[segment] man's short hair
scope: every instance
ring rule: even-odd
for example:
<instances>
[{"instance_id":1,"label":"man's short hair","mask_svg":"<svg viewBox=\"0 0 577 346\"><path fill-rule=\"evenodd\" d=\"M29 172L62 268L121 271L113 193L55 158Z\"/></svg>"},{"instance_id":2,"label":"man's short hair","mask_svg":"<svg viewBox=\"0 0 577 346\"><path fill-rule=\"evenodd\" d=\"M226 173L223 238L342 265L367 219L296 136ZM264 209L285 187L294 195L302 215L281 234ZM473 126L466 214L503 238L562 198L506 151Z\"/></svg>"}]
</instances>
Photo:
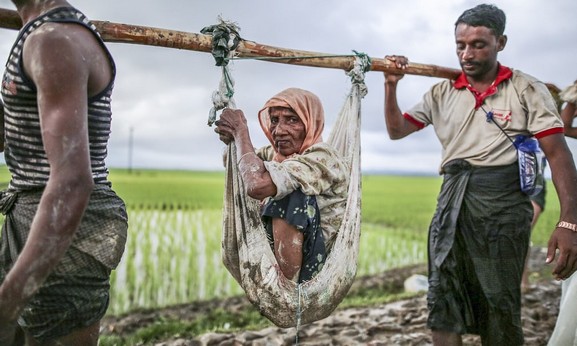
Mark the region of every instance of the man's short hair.
<instances>
[{"instance_id":1,"label":"man's short hair","mask_svg":"<svg viewBox=\"0 0 577 346\"><path fill-rule=\"evenodd\" d=\"M481 26L489 28L496 37L502 36L504 33L506 22L506 16L503 11L494 5L486 4L481 4L463 12L457 20L455 24L455 28L462 23L476 27Z\"/></svg>"}]
</instances>

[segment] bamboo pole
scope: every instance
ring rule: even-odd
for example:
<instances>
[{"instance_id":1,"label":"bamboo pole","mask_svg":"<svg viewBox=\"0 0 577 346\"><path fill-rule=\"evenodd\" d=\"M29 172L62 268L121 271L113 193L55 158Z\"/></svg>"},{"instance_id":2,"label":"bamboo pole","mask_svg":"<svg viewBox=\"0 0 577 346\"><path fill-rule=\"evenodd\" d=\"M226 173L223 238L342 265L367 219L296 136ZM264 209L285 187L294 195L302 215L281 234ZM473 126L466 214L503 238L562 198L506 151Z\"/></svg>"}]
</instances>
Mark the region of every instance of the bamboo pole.
<instances>
[{"instance_id":1,"label":"bamboo pole","mask_svg":"<svg viewBox=\"0 0 577 346\"><path fill-rule=\"evenodd\" d=\"M208 35L143 26L131 25L106 21L93 20L103 39L108 42L136 44L205 52L211 53L212 49L212 37ZM264 45L243 39L235 51L238 57L247 58L257 58L272 62L305 66L340 69L347 71L352 70L355 60L354 56L344 56L307 51L289 49ZM430 64L410 63L403 73L408 74L453 79L460 75L460 70ZM0 28L4 28L17 30L22 26L21 21L16 11L0 8ZM392 72L399 71L393 64L384 58L371 58L371 71Z\"/></svg>"}]
</instances>

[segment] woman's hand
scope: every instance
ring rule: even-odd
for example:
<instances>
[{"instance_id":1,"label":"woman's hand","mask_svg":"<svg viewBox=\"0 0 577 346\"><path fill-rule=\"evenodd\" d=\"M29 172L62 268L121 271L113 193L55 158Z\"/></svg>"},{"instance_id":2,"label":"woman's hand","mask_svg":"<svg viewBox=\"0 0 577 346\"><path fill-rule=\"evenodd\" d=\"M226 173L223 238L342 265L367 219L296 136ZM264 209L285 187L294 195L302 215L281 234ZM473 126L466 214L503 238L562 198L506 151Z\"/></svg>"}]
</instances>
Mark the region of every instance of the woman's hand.
<instances>
[{"instance_id":1,"label":"woman's hand","mask_svg":"<svg viewBox=\"0 0 577 346\"><path fill-rule=\"evenodd\" d=\"M216 127L214 131L219 135L219 139L227 145L236 139L238 135L244 131L248 131L247 121L242 111L238 109L225 108L220 116L219 120L215 122Z\"/></svg>"}]
</instances>

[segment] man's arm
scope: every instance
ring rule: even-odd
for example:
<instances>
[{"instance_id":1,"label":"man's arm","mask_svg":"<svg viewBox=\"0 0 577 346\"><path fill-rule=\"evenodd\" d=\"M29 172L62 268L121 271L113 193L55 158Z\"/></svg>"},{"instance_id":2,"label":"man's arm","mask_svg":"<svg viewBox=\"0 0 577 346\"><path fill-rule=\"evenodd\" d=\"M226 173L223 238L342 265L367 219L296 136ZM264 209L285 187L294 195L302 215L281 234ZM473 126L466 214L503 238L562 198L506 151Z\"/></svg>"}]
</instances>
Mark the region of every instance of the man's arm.
<instances>
[{"instance_id":1,"label":"man's arm","mask_svg":"<svg viewBox=\"0 0 577 346\"><path fill-rule=\"evenodd\" d=\"M544 137L538 141L548 161L552 174L553 182L559 198L560 206L560 217L559 221L565 221L573 224L577 224L577 173L571 153L567 145L563 134L555 134ZM548 249L547 262L550 263L555 259L557 250L559 251L556 264L552 272L556 279L567 279L577 268L577 232L564 228L556 227L552 234L548 243Z\"/></svg>"},{"instance_id":2,"label":"man's arm","mask_svg":"<svg viewBox=\"0 0 577 346\"><path fill-rule=\"evenodd\" d=\"M35 84L37 89L42 138L50 167L50 175L32 223L28 238L20 255L0 287L0 322L15 321L27 302L36 292L67 250L80 223L94 184L91 174L87 124L87 92L90 73L89 63L90 58L78 50L78 30L86 30L80 26L72 26L65 29L57 24L46 24L46 30L39 30L28 38L24 47L24 69Z\"/></svg>"},{"instance_id":3,"label":"man's arm","mask_svg":"<svg viewBox=\"0 0 577 346\"><path fill-rule=\"evenodd\" d=\"M397 101L397 83L403 78L404 74L401 72L397 73L384 73L385 79L385 98L384 96L385 119L387 130L390 138L394 140L402 138L418 130L418 127L406 120L401 111ZM409 60L401 56L385 56L386 59L395 63L396 67L401 70L406 69Z\"/></svg>"},{"instance_id":4,"label":"man's arm","mask_svg":"<svg viewBox=\"0 0 577 346\"><path fill-rule=\"evenodd\" d=\"M577 139L577 127L574 127L573 124L574 118L577 117L577 108L575 103L571 102L567 102L565 106L561 112L561 116L564 126L564 131L566 136Z\"/></svg>"}]
</instances>

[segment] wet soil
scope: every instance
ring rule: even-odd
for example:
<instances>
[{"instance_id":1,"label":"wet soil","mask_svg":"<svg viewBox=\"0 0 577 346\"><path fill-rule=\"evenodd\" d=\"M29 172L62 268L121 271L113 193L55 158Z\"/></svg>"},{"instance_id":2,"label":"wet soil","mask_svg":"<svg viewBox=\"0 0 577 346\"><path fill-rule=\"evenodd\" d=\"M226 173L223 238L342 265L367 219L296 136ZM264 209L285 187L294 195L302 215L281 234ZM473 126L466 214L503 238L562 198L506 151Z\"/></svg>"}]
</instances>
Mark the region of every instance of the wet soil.
<instances>
[{"instance_id":1,"label":"wet soil","mask_svg":"<svg viewBox=\"0 0 577 346\"><path fill-rule=\"evenodd\" d=\"M247 345L255 346L298 345L318 346L341 345L399 345L422 346L432 344L430 332L426 327L427 312L425 294L391 303L367 307L339 308L328 318L300 327L297 334L296 328L281 329L273 325L264 329L226 333L208 333L191 338L184 338L176 334L149 344L157 346L228 345L232 346ZM529 267L531 271L531 284L523 295L522 312L522 320L525 339L525 345L546 345L554 327L559 308L561 284L551 278L549 267L545 265L545 254L542 248L534 248L531 252ZM140 328L166 320L192 321L216 309L223 309L231 314L253 308L245 297L235 297L228 299L200 302L153 310L141 311L118 317L107 317L102 323L102 334L125 336L133 333ZM357 278L349 294L361 293L365 290L374 289L390 290L396 288L401 289L405 280L412 275L427 273L425 264L391 270L377 275ZM465 345L481 345L478 336L466 335L462 338Z\"/></svg>"}]
</instances>

